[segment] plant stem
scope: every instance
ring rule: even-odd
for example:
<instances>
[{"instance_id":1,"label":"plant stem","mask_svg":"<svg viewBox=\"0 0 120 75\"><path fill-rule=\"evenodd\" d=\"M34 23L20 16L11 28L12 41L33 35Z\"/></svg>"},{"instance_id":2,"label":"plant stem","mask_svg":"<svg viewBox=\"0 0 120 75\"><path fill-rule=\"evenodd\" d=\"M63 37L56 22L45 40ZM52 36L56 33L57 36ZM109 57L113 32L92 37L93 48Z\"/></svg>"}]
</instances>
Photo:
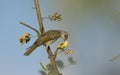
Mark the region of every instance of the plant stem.
<instances>
[{"instance_id":1,"label":"plant stem","mask_svg":"<svg viewBox=\"0 0 120 75\"><path fill-rule=\"evenodd\" d=\"M36 11L37 16L38 20L39 26L41 33L44 33L45 31L43 25L41 14L40 12L40 8L38 0L34 0Z\"/></svg>"},{"instance_id":2,"label":"plant stem","mask_svg":"<svg viewBox=\"0 0 120 75\"><path fill-rule=\"evenodd\" d=\"M54 53L55 58L55 60L57 56L57 52L60 50L57 48Z\"/></svg>"},{"instance_id":3,"label":"plant stem","mask_svg":"<svg viewBox=\"0 0 120 75\"><path fill-rule=\"evenodd\" d=\"M54 68L56 73L58 74L56 75L62 75L59 71L55 62L55 56L53 54L51 49L49 48L51 47L48 47L47 52L49 56L49 58L51 62L51 64L52 64Z\"/></svg>"},{"instance_id":4,"label":"plant stem","mask_svg":"<svg viewBox=\"0 0 120 75\"><path fill-rule=\"evenodd\" d=\"M23 22L18 22L21 24L33 30L37 33L38 36L40 36L40 32L36 29L27 24Z\"/></svg>"},{"instance_id":5,"label":"plant stem","mask_svg":"<svg viewBox=\"0 0 120 75\"><path fill-rule=\"evenodd\" d=\"M39 5L38 0L34 0L36 9L36 11L38 19L39 26L41 34L43 34L45 32L43 24L41 15L40 10L40 9ZM55 56L54 56L50 47L50 45L47 49L47 52L50 60L54 68L56 73L58 74L56 75L61 75L58 70L57 66L55 62Z\"/></svg>"}]
</instances>

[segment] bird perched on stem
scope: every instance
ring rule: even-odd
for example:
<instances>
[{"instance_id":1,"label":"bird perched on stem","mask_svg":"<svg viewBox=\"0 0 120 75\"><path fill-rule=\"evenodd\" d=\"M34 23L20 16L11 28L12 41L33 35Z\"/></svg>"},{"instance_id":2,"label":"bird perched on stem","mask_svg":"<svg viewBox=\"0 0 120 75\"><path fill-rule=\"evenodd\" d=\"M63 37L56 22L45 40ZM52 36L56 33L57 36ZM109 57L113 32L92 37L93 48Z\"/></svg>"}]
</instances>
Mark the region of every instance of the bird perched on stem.
<instances>
[{"instance_id":1,"label":"bird perched on stem","mask_svg":"<svg viewBox=\"0 0 120 75\"><path fill-rule=\"evenodd\" d=\"M25 56L29 56L36 48L42 45L46 46L47 49L48 47L48 46L57 40L57 39L62 38L64 42L65 41L68 39L68 33L66 31L58 30L50 30L42 34L41 35L41 36L37 38L35 42L34 41L33 45L26 49L28 50L24 53Z\"/></svg>"}]
</instances>

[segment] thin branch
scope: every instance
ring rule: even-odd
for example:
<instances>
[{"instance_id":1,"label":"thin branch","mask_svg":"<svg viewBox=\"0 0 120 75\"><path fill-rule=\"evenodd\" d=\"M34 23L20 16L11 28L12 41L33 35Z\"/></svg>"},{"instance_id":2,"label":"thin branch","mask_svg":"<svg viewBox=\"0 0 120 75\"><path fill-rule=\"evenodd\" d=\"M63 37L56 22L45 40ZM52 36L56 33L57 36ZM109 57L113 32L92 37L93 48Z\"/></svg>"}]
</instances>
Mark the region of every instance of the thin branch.
<instances>
[{"instance_id":1,"label":"thin branch","mask_svg":"<svg viewBox=\"0 0 120 75\"><path fill-rule=\"evenodd\" d=\"M18 22L21 24L33 30L37 33L38 36L40 36L40 34L38 30L29 25L22 22Z\"/></svg>"},{"instance_id":2,"label":"thin branch","mask_svg":"<svg viewBox=\"0 0 120 75\"><path fill-rule=\"evenodd\" d=\"M40 8L38 0L34 0L36 11L37 16L38 20L39 26L41 33L44 33L45 31L43 25L41 14L40 12Z\"/></svg>"},{"instance_id":3,"label":"thin branch","mask_svg":"<svg viewBox=\"0 0 120 75\"><path fill-rule=\"evenodd\" d=\"M56 75L62 75L59 71L55 62L55 57L52 53L52 49L51 51L50 47L48 47L47 52L49 56L51 62L54 68L56 73L58 74Z\"/></svg>"},{"instance_id":4,"label":"thin branch","mask_svg":"<svg viewBox=\"0 0 120 75\"><path fill-rule=\"evenodd\" d=\"M41 34L43 34L45 32L43 24L41 15L40 10L40 8L38 0L34 0L36 10L38 21ZM56 75L63 75L59 73L57 66L55 62L55 57L52 52L50 48L50 46L48 46L47 51L47 52L49 56L49 58L54 68L56 73L58 74Z\"/></svg>"},{"instance_id":5,"label":"thin branch","mask_svg":"<svg viewBox=\"0 0 120 75\"><path fill-rule=\"evenodd\" d=\"M60 50L57 48L54 53L55 59L56 59L58 51Z\"/></svg>"},{"instance_id":6,"label":"thin branch","mask_svg":"<svg viewBox=\"0 0 120 75\"><path fill-rule=\"evenodd\" d=\"M63 51L62 52L66 50L58 48L57 48L54 53L55 58L56 60L57 54L59 54L61 52L58 53L58 51Z\"/></svg>"}]
</instances>

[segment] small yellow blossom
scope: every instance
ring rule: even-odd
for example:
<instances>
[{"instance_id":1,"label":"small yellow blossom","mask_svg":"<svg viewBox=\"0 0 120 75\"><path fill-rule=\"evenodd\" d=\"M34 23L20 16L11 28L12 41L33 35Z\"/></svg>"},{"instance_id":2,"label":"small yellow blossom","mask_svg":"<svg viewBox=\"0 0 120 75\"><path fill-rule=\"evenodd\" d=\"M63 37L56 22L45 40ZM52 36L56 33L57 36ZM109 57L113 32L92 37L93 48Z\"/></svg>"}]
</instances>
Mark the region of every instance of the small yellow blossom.
<instances>
[{"instance_id":1,"label":"small yellow blossom","mask_svg":"<svg viewBox=\"0 0 120 75\"><path fill-rule=\"evenodd\" d=\"M19 36L18 39L20 43L20 45L23 45L25 42L25 38L23 36Z\"/></svg>"},{"instance_id":2,"label":"small yellow blossom","mask_svg":"<svg viewBox=\"0 0 120 75\"><path fill-rule=\"evenodd\" d=\"M51 21L55 20L53 21L59 21L63 20L61 17L61 15L57 13L55 13L55 14L51 16L51 14L49 17Z\"/></svg>"},{"instance_id":3,"label":"small yellow blossom","mask_svg":"<svg viewBox=\"0 0 120 75\"><path fill-rule=\"evenodd\" d=\"M26 32L25 31L23 36L28 37L30 36L30 34Z\"/></svg>"},{"instance_id":4,"label":"small yellow blossom","mask_svg":"<svg viewBox=\"0 0 120 75\"><path fill-rule=\"evenodd\" d=\"M66 41L65 41L61 43L56 47L59 49L63 49L67 47L68 46L68 42Z\"/></svg>"},{"instance_id":5,"label":"small yellow blossom","mask_svg":"<svg viewBox=\"0 0 120 75\"><path fill-rule=\"evenodd\" d=\"M25 38L25 42L28 43L29 42L31 38L29 33L25 32L24 33L23 37Z\"/></svg>"},{"instance_id":6,"label":"small yellow blossom","mask_svg":"<svg viewBox=\"0 0 120 75\"><path fill-rule=\"evenodd\" d=\"M66 50L64 53L65 55L72 54L74 52L71 50Z\"/></svg>"},{"instance_id":7,"label":"small yellow blossom","mask_svg":"<svg viewBox=\"0 0 120 75\"><path fill-rule=\"evenodd\" d=\"M29 42L31 38L29 33L26 33L26 32L22 35L24 36L19 36L18 39L20 43L20 45L24 45L22 44Z\"/></svg>"},{"instance_id":8,"label":"small yellow blossom","mask_svg":"<svg viewBox=\"0 0 120 75\"><path fill-rule=\"evenodd\" d=\"M21 36L19 36L18 39L20 43L23 42L23 37Z\"/></svg>"}]
</instances>

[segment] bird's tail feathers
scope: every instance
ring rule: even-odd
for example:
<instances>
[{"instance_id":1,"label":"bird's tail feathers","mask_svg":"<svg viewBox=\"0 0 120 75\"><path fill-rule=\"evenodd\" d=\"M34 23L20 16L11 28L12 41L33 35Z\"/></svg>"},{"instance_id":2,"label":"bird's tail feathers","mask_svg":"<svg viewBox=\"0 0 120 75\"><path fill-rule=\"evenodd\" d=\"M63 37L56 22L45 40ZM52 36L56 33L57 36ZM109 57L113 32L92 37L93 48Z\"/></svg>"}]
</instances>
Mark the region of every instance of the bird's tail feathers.
<instances>
[{"instance_id":1,"label":"bird's tail feathers","mask_svg":"<svg viewBox=\"0 0 120 75\"><path fill-rule=\"evenodd\" d=\"M26 52L24 54L25 56L29 56L37 47L38 46L33 45L29 47L28 47Z\"/></svg>"}]
</instances>

